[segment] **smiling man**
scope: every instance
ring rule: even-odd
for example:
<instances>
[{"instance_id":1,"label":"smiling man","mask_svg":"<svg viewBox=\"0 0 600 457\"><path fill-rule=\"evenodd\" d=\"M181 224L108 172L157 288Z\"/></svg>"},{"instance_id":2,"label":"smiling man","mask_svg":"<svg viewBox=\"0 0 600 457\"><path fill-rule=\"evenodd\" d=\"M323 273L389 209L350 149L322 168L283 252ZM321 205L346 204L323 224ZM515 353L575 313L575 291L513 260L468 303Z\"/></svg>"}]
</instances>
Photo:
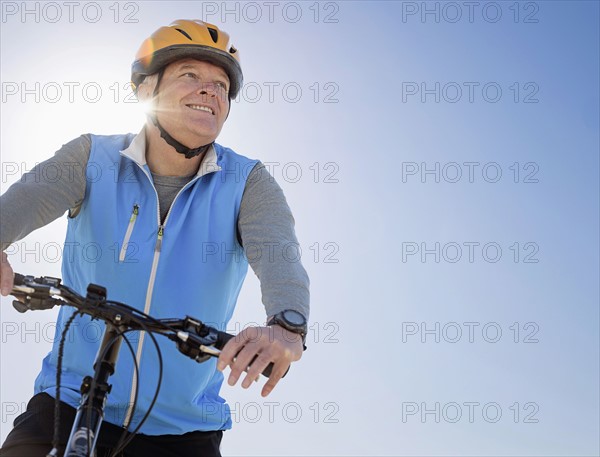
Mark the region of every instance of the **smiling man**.
<instances>
[{"instance_id":1,"label":"smiling man","mask_svg":"<svg viewBox=\"0 0 600 457\"><path fill-rule=\"evenodd\" d=\"M225 367L230 366L229 385L235 385L246 370L241 386L248 389L270 362L275 366L261 393L268 395L293 362L301 358L309 308L308 276L299 261L291 262L282 249L297 244L293 218L282 191L262 164L215 143L243 81L238 52L229 42L229 36L213 25L198 21L180 20L158 30L141 45L132 67L132 82L139 99L149 103L148 121L140 133L105 136L86 134L64 145L54 156L31 171L1 197L2 258L0 283L3 296L12 288L13 272L4 251L10 244L68 212L68 226L62 268L63 282L84 295L89 282L107 286L109 299L127 303L155 317L181 317L188 315L225 327L233 312L249 263L260 280L268 325L246 329L228 343L218 359L198 364L180 355L172 344L160 344L164 362L164 377L159 398L124 456L218 456L222 432L231 427L230 409L219 395ZM135 357L120 356L106 407L106 416L98 439L100 456L108 455L124 428L133 430L148 410L157 383L158 363L155 351L142 332L133 343ZM60 332L74 312L62 307L57 321L57 334L52 352L44 359L27 412L18 417L2 449L2 456L45 456L51 449ZM65 446L78 402L81 379L89 373L100 342L89 338L84 329L95 322L77 315L67 338L61 374L61 446ZM40 167L51 165L63 168L65 180L46 182L36 179ZM92 244L100 247L101 255L91 262L84 249ZM68 172L76 162L90 172L76 176ZM28 212L21 211L23 203L34 209ZM136 411L131 407L137 394ZM134 365L139 365L139 381Z\"/></svg>"}]
</instances>

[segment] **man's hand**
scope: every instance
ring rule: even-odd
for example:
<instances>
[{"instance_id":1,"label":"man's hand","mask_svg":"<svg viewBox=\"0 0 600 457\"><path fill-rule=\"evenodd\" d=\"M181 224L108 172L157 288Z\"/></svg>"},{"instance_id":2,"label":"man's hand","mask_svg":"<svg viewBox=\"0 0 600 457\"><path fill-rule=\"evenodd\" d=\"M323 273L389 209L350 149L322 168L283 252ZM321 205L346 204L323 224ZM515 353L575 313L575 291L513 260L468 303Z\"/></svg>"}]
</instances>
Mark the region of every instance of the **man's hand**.
<instances>
[{"instance_id":1,"label":"man's hand","mask_svg":"<svg viewBox=\"0 0 600 457\"><path fill-rule=\"evenodd\" d=\"M274 366L271 374L261 393L263 397L267 396L286 372L291 363L300 359L303 352L302 337L277 325L265 327L249 327L233 338L227 343L220 354L217 369L223 371L228 364L232 369L227 383L232 386L236 384L241 374L248 369L247 374L242 383L242 388L248 388L260 375L263 370L272 362ZM252 361L256 355L256 359Z\"/></svg>"},{"instance_id":2,"label":"man's hand","mask_svg":"<svg viewBox=\"0 0 600 457\"><path fill-rule=\"evenodd\" d=\"M2 296L7 296L11 291L13 287L14 281L14 272L8 260L6 253L2 251L1 255L0 268L0 292Z\"/></svg>"}]
</instances>

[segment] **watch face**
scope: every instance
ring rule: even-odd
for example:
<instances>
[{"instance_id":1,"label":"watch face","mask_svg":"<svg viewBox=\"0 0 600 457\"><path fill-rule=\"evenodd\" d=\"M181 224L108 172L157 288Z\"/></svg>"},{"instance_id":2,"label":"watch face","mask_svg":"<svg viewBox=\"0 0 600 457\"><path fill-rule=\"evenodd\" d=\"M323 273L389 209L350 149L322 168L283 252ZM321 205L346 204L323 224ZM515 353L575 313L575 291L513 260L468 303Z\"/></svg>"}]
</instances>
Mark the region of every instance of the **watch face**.
<instances>
[{"instance_id":1,"label":"watch face","mask_svg":"<svg viewBox=\"0 0 600 457\"><path fill-rule=\"evenodd\" d=\"M289 324L296 326L301 326L306 324L306 321L302 314L296 311L292 310L285 310L282 315L285 320L289 322Z\"/></svg>"}]
</instances>

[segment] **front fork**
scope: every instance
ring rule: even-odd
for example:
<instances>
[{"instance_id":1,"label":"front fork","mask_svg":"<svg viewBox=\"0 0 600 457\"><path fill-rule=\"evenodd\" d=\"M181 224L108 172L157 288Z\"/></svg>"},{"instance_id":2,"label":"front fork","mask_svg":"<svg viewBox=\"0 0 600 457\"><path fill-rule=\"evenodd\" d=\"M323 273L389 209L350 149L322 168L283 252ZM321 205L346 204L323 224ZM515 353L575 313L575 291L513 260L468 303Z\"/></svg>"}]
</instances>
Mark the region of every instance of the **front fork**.
<instances>
[{"instance_id":1,"label":"front fork","mask_svg":"<svg viewBox=\"0 0 600 457\"><path fill-rule=\"evenodd\" d=\"M104 408L107 396L112 387L108 383L108 379L114 372L122 341L122 332L111 323L107 323L106 330L94 364L95 374L93 378L88 376L84 378L81 388L82 397L65 451L64 457L96 457L95 449L98 435L104 416Z\"/></svg>"}]
</instances>

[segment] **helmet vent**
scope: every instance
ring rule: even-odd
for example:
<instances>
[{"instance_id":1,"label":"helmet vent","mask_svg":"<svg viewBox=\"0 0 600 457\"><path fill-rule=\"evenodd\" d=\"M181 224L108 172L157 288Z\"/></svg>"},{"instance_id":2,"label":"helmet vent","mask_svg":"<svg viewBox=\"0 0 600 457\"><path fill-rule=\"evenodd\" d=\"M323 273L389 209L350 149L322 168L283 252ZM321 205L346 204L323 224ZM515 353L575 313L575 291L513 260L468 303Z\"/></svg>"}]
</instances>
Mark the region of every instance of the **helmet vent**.
<instances>
[{"instance_id":1,"label":"helmet vent","mask_svg":"<svg viewBox=\"0 0 600 457\"><path fill-rule=\"evenodd\" d=\"M208 30L214 43L217 43L218 39L218 32L217 30L213 28L207 27Z\"/></svg>"},{"instance_id":2,"label":"helmet vent","mask_svg":"<svg viewBox=\"0 0 600 457\"><path fill-rule=\"evenodd\" d=\"M191 41L192 41L192 39L189 34L184 31L184 30L176 28L178 29L175 29L186 37Z\"/></svg>"},{"instance_id":3,"label":"helmet vent","mask_svg":"<svg viewBox=\"0 0 600 457\"><path fill-rule=\"evenodd\" d=\"M237 49L235 47L231 46L229 50L230 53L233 54L237 52Z\"/></svg>"}]
</instances>

